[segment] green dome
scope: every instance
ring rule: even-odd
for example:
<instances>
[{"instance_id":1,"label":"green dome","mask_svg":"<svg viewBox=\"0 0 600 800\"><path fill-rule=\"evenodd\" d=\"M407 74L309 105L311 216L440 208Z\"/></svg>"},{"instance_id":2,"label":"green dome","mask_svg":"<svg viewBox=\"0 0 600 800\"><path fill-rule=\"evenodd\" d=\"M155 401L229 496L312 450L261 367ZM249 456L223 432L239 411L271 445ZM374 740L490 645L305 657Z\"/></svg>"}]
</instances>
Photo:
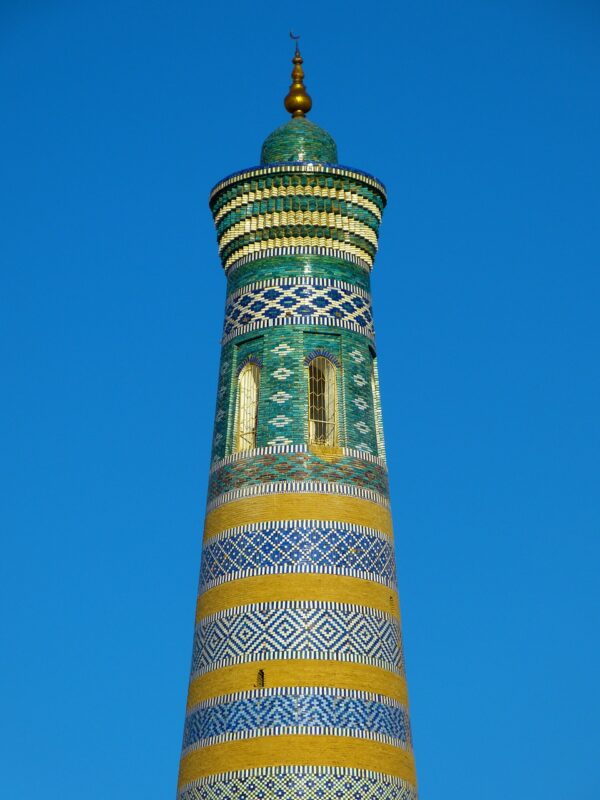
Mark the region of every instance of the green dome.
<instances>
[{"instance_id":1,"label":"green dome","mask_svg":"<svg viewBox=\"0 0 600 800\"><path fill-rule=\"evenodd\" d=\"M337 164L337 148L334 140L327 132L305 117L299 116L292 119L272 132L263 143L261 155L261 164L272 164L290 162L312 162Z\"/></svg>"}]
</instances>

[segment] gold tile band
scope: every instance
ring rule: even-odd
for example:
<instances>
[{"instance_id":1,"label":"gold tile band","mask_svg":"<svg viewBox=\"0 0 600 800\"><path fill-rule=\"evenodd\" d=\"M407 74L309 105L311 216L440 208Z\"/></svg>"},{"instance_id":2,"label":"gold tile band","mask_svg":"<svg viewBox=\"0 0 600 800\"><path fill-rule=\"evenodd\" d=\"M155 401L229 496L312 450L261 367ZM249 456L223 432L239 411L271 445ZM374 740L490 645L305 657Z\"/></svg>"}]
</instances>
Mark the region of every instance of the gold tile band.
<instances>
[{"instance_id":1,"label":"gold tile band","mask_svg":"<svg viewBox=\"0 0 600 800\"><path fill-rule=\"evenodd\" d=\"M281 211L246 217L223 231L219 239L219 252L223 251L226 246L243 234L284 226L310 226L336 229L355 234L361 237L376 247L378 243L377 233L370 226L351 216L340 212L300 211Z\"/></svg>"},{"instance_id":2,"label":"gold tile band","mask_svg":"<svg viewBox=\"0 0 600 800\"><path fill-rule=\"evenodd\" d=\"M268 660L232 665L203 674L189 684L187 710L206 700L233 693L250 691L258 687L258 673L260 669L263 674L264 686L268 688L295 687L321 687L363 691L386 696L406 706L408 705L408 696L405 678L387 670L365 664L336 661L326 661L302 659L291 659L287 660Z\"/></svg>"},{"instance_id":3,"label":"gold tile band","mask_svg":"<svg viewBox=\"0 0 600 800\"><path fill-rule=\"evenodd\" d=\"M298 184L294 186L268 187L246 191L222 205L214 214L215 225L228 213L249 204L274 198L311 197L325 198L347 204L350 208L355 205L371 212L380 223L382 218L382 213L377 204L355 191L351 191L340 188L315 186Z\"/></svg>"},{"instance_id":4,"label":"gold tile band","mask_svg":"<svg viewBox=\"0 0 600 800\"><path fill-rule=\"evenodd\" d=\"M198 598L196 610L196 624L203 618L221 611L244 605L293 601L314 601L356 605L373 608L400 619L398 596L396 591L374 581L343 575L300 573L285 573L253 576L220 584L202 593Z\"/></svg>"},{"instance_id":5,"label":"gold tile band","mask_svg":"<svg viewBox=\"0 0 600 800\"><path fill-rule=\"evenodd\" d=\"M412 752L378 741L350 737L323 735L277 735L235 740L212 745L187 753L181 760L178 786L179 790L191 782L213 774L266 767L287 766L316 766L360 769L392 775L414 785L416 781L414 759Z\"/></svg>"},{"instance_id":6,"label":"gold tile band","mask_svg":"<svg viewBox=\"0 0 600 800\"><path fill-rule=\"evenodd\" d=\"M206 517L204 531L205 539L232 527L262 522L287 521L307 519L322 521L338 521L372 528L393 537L392 521L390 512L382 506L367 500L350 496L319 493L288 493L282 492L244 498L226 503L211 511Z\"/></svg>"}]
</instances>

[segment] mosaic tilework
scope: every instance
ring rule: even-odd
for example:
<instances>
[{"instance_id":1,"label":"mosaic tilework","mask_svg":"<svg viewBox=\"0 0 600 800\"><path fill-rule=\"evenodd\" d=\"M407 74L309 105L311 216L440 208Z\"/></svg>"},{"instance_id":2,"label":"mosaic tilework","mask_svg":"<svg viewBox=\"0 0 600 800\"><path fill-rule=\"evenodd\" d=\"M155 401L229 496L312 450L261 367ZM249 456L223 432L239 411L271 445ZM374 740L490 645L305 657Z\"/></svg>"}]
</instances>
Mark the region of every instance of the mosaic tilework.
<instances>
[{"instance_id":1,"label":"mosaic tilework","mask_svg":"<svg viewBox=\"0 0 600 800\"><path fill-rule=\"evenodd\" d=\"M408 746L404 745L402 741L386 735L367 731L363 728L345 728L316 725L300 725L294 725L244 729L221 734L193 742L187 749L182 750L182 757L186 755L213 745L235 742L251 739L264 738L271 738L281 736L304 736L311 739L321 736L345 737L349 740L356 739L370 740L408 751Z\"/></svg>"},{"instance_id":2,"label":"mosaic tilework","mask_svg":"<svg viewBox=\"0 0 600 800\"><path fill-rule=\"evenodd\" d=\"M275 446L259 447L251 451L233 453L225 457L216 460L211 464L209 472L212 473L219 470L226 465L252 457L258 456L300 453L310 453L310 446L303 444L296 444L294 445L279 445ZM370 463L377 464L383 467L386 467L385 459L372 455L356 449L343 447L345 448L341 448L343 456L360 459ZM280 345L277 349L283 347L287 347L287 345ZM287 397L283 399L283 402L290 398ZM281 401L278 397L276 402Z\"/></svg>"},{"instance_id":3,"label":"mosaic tilework","mask_svg":"<svg viewBox=\"0 0 600 800\"><path fill-rule=\"evenodd\" d=\"M307 367L315 358L324 357L331 361L337 368L342 367L338 356L327 349L322 347L316 347L309 353L305 355L304 362Z\"/></svg>"},{"instance_id":4,"label":"mosaic tilework","mask_svg":"<svg viewBox=\"0 0 600 800\"><path fill-rule=\"evenodd\" d=\"M261 254L285 254L286 248L292 248L288 255L298 253L298 248L325 250L341 258L356 259L372 266L377 248L378 229L385 200L381 186L371 179L349 170L327 167L307 169L301 165L285 165L283 175L277 166L253 170L222 182L211 194L210 204L215 220L222 263L226 271L241 260Z\"/></svg>"},{"instance_id":5,"label":"mosaic tilework","mask_svg":"<svg viewBox=\"0 0 600 800\"><path fill-rule=\"evenodd\" d=\"M366 453L379 454L375 410L375 401L371 378L373 359L369 346L355 337L351 347L349 341L345 353L344 388L346 400L345 414L346 418L347 436L352 445Z\"/></svg>"},{"instance_id":6,"label":"mosaic tilework","mask_svg":"<svg viewBox=\"0 0 600 800\"><path fill-rule=\"evenodd\" d=\"M356 287L370 294L370 272L363 267L357 266L347 260L315 255L287 255L282 257L257 258L250 260L245 264L239 263L235 269L230 269L227 273L227 296L249 284L269 279L300 278L305 276L340 281Z\"/></svg>"},{"instance_id":7,"label":"mosaic tilework","mask_svg":"<svg viewBox=\"0 0 600 800\"><path fill-rule=\"evenodd\" d=\"M312 324L304 326L287 325L276 328L268 328L234 339L223 346L211 460L219 459L231 453L234 440L235 406L237 369L244 358L253 355L263 362L260 381L257 443L258 447L303 444L307 443L308 382L305 358L312 352L323 349L331 353L341 364L338 372L339 422L339 445L362 451L366 455L377 455L379 448L374 402L370 374L373 361L368 338L352 331Z\"/></svg>"},{"instance_id":8,"label":"mosaic tilework","mask_svg":"<svg viewBox=\"0 0 600 800\"><path fill-rule=\"evenodd\" d=\"M315 572L349 575L382 583L394 589L396 584L396 576L393 543L386 535L370 528L345 523L304 520L306 521L259 523L226 530L206 541L203 550L199 593L227 580L234 580L255 575L282 572Z\"/></svg>"},{"instance_id":9,"label":"mosaic tilework","mask_svg":"<svg viewBox=\"0 0 600 800\"><path fill-rule=\"evenodd\" d=\"M370 271L367 263L347 256L336 257L334 253L287 252L285 253L251 254L237 261L226 273L228 295L245 284L272 278L298 277L305 275L349 282L368 292L370 287Z\"/></svg>"},{"instance_id":10,"label":"mosaic tilework","mask_svg":"<svg viewBox=\"0 0 600 800\"><path fill-rule=\"evenodd\" d=\"M346 283L307 276L302 278L274 279L248 285L238 290L227 298L223 338L224 343L237 336L262 328L290 324L296 325L313 323L340 327L355 331L373 339L374 329L369 297L364 291Z\"/></svg>"},{"instance_id":11,"label":"mosaic tilework","mask_svg":"<svg viewBox=\"0 0 600 800\"><path fill-rule=\"evenodd\" d=\"M343 201L326 197L299 198L295 193L282 198L272 198L236 209L225 215L217 225L220 249L223 253L236 251L237 247L230 247L231 243L248 233L270 232L273 228L273 235L262 236L260 240L271 241L270 246L286 246L275 244L274 239L278 238L278 234L304 236L311 230L321 226L323 242L319 242L317 236L308 237L307 245L340 247L327 241L344 243L348 240L358 242L365 255L375 255L377 244L376 232L378 221L371 211L363 206L351 207ZM346 236L337 235L340 228ZM253 240L247 237L245 241L256 241L256 235Z\"/></svg>"},{"instance_id":12,"label":"mosaic tilework","mask_svg":"<svg viewBox=\"0 0 600 800\"><path fill-rule=\"evenodd\" d=\"M394 617L374 609L358 606L310 601L292 601L241 606L206 617L199 622L195 632L192 662L192 676L227 665L247 661L281 658L310 658L361 662L393 671L399 674L403 674L403 661L399 625Z\"/></svg>"},{"instance_id":13,"label":"mosaic tilework","mask_svg":"<svg viewBox=\"0 0 600 800\"><path fill-rule=\"evenodd\" d=\"M344 495L350 497L354 497L375 503L389 509L389 501L386 496L370 489L342 483L329 483L317 481L272 481L274 482L245 485L241 488L228 491L218 495L207 503L207 513L224 504L248 497L264 496L269 494L292 493L315 493Z\"/></svg>"},{"instance_id":14,"label":"mosaic tilework","mask_svg":"<svg viewBox=\"0 0 600 800\"><path fill-rule=\"evenodd\" d=\"M382 415L381 407L380 386L377 358L373 358L374 382L374 417L378 455L385 461L386 457Z\"/></svg>"},{"instance_id":15,"label":"mosaic tilework","mask_svg":"<svg viewBox=\"0 0 600 800\"><path fill-rule=\"evenodd\" d=\"M341 179L351 179L359 181L368 189L375 192L382 209L385 204L387 196L384 184L379 180L365 171L338 165L320 165L316 168L309 164L284 164L282 165L272 165L242 170L233 173L220 181L214 186L209 195L209 204L214 210L227 201L228 195L224 193L231 187L238 189L241 183L245 190L251 188L247 185L251 181L258 181L258 189L273 187L296 185L299 175L301 185L307 185L314 177L315 185L328 188L337 187Z\"/></svg>"},{"instance_id":16,"label":"mosaic tilework","mask_svg":"<svg viewBox=\"0 0 600 800\"><path fill-rule=\"evenodd\" d=\"M208 496L209 503L222 494L254 485L264 485L270 482L300 482L308 480L326 483L352 484L357 488L367 489L389 498L389 487L386 467L378 463L360 458L343 457L333 464L309 452L287 453L269 453L261 455L251 450L248 457L225 465L211 473L209 485ZM275 424L281 428L286 426L287 417L281 414L271 420L271 424Z\"/></svg>"},{"instance_id":17,"label":"mosaic tilework","mask_svg":"<svg viewBox=\"0 0 600 800\"><path fill-rule=\"evenodd\" d=\"M326 131L305 117L296 117L288 121L270 134L263 144L261 154L261 164L268 164L292 162L317 162L333 164L337 163L337 148L334 140Z\"/></svg>"},{"instance_id":18,"label":"mosaic tilework","mask_svg":"<svg viewBox=\"0 0 600 800\"><path fill-rule=\"evenodd\" d=\"M275 735L282 729L297 727L313 729L319 728L328 733L332 729L343 731L342 735L359 735L364 738L384 737L397 746L410 747L410 729L406 708L389 698L360 692L314 687L285 687L257 690L218 698L195 707L187 716L184 730L183 751L192 746L206 746L213 737L232 737L237 733Z\"/></svg>"},{"instance_id":19,"label":"mosaic tilework","mask_svg":"<svg viewBox=\"0 0 600 800\"><path fill-rule=\"evenodd\" d=\"M178 800L417 800L417 790L411 784L391 776L360 770L350 770L322 767L277 767L211 776L187 786L179 793Z\"/></svg>"},{"instance_id":20,"label":"mosaic tilework","mask_svg":"<svg viewBox=\"0 0 600 800\"><path fill-rule=\"evenodd\" d=\"M228 414L228 410L231 405L233 393L235 388L232 380L233 366L231 348L223 348L220 362L216 405L215 418L213 431L212 448L211 457L214 458L224 452L227 440L227 431L229 423Z\"/></svg>"}]
</instances>

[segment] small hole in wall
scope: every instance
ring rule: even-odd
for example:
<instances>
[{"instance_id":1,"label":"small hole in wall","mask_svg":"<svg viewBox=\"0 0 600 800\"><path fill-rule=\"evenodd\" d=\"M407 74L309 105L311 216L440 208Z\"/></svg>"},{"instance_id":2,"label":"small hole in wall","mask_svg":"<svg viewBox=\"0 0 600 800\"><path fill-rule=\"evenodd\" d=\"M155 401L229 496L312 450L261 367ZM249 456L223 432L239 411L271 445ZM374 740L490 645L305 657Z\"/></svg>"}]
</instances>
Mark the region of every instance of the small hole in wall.
<instances>
[{"instance_id":1,"label":"small hole in wall","mask_svg":"<svg viewBox=\"0 0 600 800\"><path fill-rule=\"evenodd\" d=\"M256 685L260 688L264 687L265 683L265 678L264 669L263 671L262 669L258 671Z\"/></svg>"}]
</instances>

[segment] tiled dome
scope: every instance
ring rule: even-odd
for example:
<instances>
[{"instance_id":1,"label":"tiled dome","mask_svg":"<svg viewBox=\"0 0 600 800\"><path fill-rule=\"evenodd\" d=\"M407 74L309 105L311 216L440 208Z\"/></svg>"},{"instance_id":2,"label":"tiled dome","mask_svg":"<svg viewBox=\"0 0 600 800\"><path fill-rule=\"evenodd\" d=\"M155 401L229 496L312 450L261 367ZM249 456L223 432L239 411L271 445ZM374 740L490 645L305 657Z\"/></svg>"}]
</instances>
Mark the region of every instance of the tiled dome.
<instances>
[{"instance_id":1,"label":"tiled dome","mask_svg":"<svg viewBox=\"0 0 600 800\"><path fill-rule=\"evenodd\" d=\"M338 157L336 144L330 134L305 117L295 117L271 133L264 142L261 154L261 165L294 162L313 162L329 164L337 164Z\"/></svg>"}]
</instances>

